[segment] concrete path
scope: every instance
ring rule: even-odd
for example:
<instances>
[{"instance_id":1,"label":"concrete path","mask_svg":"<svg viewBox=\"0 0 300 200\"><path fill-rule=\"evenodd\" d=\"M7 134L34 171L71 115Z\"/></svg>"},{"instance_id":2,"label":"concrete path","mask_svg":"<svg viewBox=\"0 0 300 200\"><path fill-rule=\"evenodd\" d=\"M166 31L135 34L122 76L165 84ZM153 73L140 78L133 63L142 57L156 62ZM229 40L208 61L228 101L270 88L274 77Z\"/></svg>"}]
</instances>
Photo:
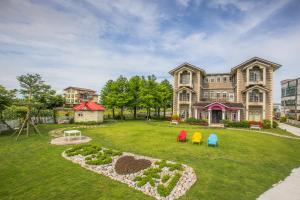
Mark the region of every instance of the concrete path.
<instances>
[{"instance_id":1,"label":"concrete path","mask_svg":"<svg viewBox=\"0 0 300 200\"><path fill-rule=\"evenodd\" d=\"M300 200L300 167L296 169L292 170L292 172L284 181L280 182L270 189L257 198L257 200Z\"/></svg>"},{"instance_id":2,"label":"concrete path","mask_svg":"<svg viewBox=\"0 0 300 200\"><path fill-rule=\"evenodd\" d=\"M279 123L279 128L284 130L284 129L293 134L297 136L300 136L300 128L286 124L282 123Z\"/></svg>"}]
</instances>

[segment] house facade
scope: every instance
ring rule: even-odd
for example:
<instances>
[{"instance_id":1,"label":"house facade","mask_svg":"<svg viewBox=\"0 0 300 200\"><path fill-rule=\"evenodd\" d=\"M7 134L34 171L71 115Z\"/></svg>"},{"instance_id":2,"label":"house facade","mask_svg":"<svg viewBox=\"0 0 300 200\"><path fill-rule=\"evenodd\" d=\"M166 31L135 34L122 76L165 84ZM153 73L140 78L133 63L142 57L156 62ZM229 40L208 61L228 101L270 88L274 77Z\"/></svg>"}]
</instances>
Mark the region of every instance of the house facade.
<instances>
[{"instance_id":1,"label":"house facade","mask_svg":"<svg viewBox=\"0 0 300 200\"><path fill-rule=\"evenodd\" d=\"M281 109L283 117L284 116L285 116L296 119L296 120L300 120L300 78L296 78L298 79L288 79L281 81L281 103L282 109Z\"/></svg>"},{"instance_id":2,"label":"house facade","mask_svg":"<svg viewBox=\"0 0 300 200\"><path fill-rule=\"evenodd\" d=\"M169 72L173 77L173 114L177 114L180 118L185 119L192 117L199 119L207 119L209 124L218 124L223 119L234 121L239 121L243 119L251 121L261 121L264 119L268 119L272 121L273 103L273 74L281 65L266 60L258 57L254 57L232 68L229 73L225 73L209 74L203 69L188 63L184 63L178 66Z\"/></svg>"},{"instance_id":3,"label":"house facade","mask_svg":"<svg viewBox=\"0 0 300 200\"><path fill-rule=\"evenodd\" d=\"M98 102L98 96L96 93L96 91L89 89L85 88L73 87L68 87L64 89L64 93L65 103L66 107L72 107L81 103L81 101L88 101L92 100L94 102Z\"/></svg>"}]
</instances>

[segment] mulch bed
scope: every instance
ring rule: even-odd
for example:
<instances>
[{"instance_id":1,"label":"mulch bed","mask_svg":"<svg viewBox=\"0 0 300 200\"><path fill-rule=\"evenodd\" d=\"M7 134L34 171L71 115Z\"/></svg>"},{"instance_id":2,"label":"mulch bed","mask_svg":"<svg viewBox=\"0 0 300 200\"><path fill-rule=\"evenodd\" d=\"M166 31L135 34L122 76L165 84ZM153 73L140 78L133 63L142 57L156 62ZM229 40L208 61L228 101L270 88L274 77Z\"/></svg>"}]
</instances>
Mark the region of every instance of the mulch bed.
<instances>
[{"instance_id":1,"label":"mulch bed","mask_svg":"<svg viewBox=\"0 0 300 200\"><path fill-rule=\"evenodd\" d=\"M122 175L135 173L147 168L151 166L151 162L150 160L142 159L136 159L132 156L124 156L120 158L119 158L116 163L115 166L115 170L118 174L122 174Z\"/></svg>"}]
</instances>

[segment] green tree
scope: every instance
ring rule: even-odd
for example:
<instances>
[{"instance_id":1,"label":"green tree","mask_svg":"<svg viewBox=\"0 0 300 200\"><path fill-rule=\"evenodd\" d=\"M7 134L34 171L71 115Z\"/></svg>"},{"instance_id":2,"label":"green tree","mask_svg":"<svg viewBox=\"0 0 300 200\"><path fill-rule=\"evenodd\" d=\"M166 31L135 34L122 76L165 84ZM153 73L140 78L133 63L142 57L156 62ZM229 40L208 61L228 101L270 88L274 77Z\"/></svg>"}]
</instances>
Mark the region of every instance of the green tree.
<instances>
[{"instance_id":1,"label":"green tree","mask_svg":"<svg viewBox=\"0 0 300 200\"><path fill-rule=\"evenodd\" d=\"M26 117L20 129L16 139L18 139L18 138L22 131L26 124L27 126L27 137L29 134L29 126L32 125L35 131L40 134L39 130L37 128L34 124L31 119L32 106L33 100L32 102L33 96L34 96L41 92L44 84L44 81L42 81L42 77L38 74L25 74L27 75L22 75L17 77L17 79L22 89L21 88L20 92L24 97L26 101L27 105L27 112Z\"/></svg>"},{"instance_id":2,"label":"green tree","mask_svg":"<svg viewBox=\"0 0 300 200\"><path fill-rule=\"evenodd\" d=\"M151 75L147 77L147 79L144 77L142 77L140 94L139 94L141 102L141 105L147 109L147 118L148 120L151 116L151 108L154 108L156 105L157 104L156 99L157 94L156 87L157 87L156 78L154 75Z\"/></svg>"},{"instance_id":3,"label":"green tree","mask_svg":"<svg viewBox=\"0 0 300 200\"><path fill-rule=\"evenodd\" d=\"M124 108L129 105L133 98L134 97L130 96L129 90L128 81L126 77L121 76L115 81L114 85L113 90L116 95L116 105L119 109L120 107L120 115L123 120L124 117Z\"/></svg>"},{"instance_id":4,"label":"green tree","mask_svg":"<svg viewBox=\"0 0 300 200\"><path fill-rule=\"evenodd\" d=\"M10 129L12 129L6 122L4 118L3 117L3 111L12 105L15 98L16 92L16 90L8 90L4 87L1 84L0 86L0 121L4 124Z\"/></svg>"},{"instance_id":5,"label":"green tree","mask_svg":"<svg viewBox=\"0 0 300 200\"><path fill-rule=\"evenodd\" d=\"M172 97L173 91L172 86L169 82L168 80L163 80L158 86L158 95L157 95L159 99L160 107L162 107L163 108L164 118L166 117L166 109L171 107L172 105ZM160 110L157 112L160 113Z\"/></svg>"},{"instance_id":6,"label":"green tree","mask_svg":"<svg viewBox=\"0 0 300 200\"><path fill-rule=\"evenodd\" d=\"M130 78L128 82L128 88L129 96L131 97L131 101L129 103L129 108L130 106L133 110L133 114L135 120L136 119L137 111L137 107L140 106L140 98L139 94L140 94L142 80L141 77L137 76L134 76Z\"/></svg>"},{"instance_id":7,"label":"green tree","mask_svg":"<svg viewBox=\"0 0 300 200\"><path fill-rule=\"evenodd\" d=\"M113 80L109 80L102 89L100 93L100 100L101 104L102 104L107 108L112 109L113 118L115 118L115 110L117 103L117 97L115 89L115 82Z\"/></svg>"}]
</instances>

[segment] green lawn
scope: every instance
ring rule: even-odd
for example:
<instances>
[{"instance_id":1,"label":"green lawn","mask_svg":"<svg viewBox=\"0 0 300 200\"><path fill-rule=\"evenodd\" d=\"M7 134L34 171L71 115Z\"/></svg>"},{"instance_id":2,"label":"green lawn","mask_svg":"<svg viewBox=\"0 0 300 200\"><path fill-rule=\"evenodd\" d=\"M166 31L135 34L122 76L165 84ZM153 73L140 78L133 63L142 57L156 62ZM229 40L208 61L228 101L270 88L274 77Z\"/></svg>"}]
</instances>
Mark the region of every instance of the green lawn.
<instances>
[{"instance_id":1,"label":"green lawn","mask_svg":"<svg viewBox=\"0 0 300 200\"><path fill-rule=\"evenodd\" d=\"M254 199L274 184L288 175L293 168L300 166L300 140L287 139L253 132L219 129L199 129L195 126L185 125L189 138L196 129L201 131L206 142L209 133L215 132L219 137L219 148L207 147L204 142L201 146L188 143L176 143L176 137L181 127L171 126L163 122L126 121L109 124L104 127L92 129L82 129L83 133L93 138L92 143L115 149L178 162L186 164L194 168L198 178L196 183L182 199L224 199L228 200L245 199ZM28 138L22 136L18 142L10 136L0 136L0 199L70 199L74 200L81 199L87 200L92 199L152 199L142 193L131 188L126 185L89 171L61 157L60 153L68 147L64 146L54 146L49 144L50 138L47 134L49 130L62 126L56 125L44 125L39 127L44 134L40 137L33 135Z\"/></svg>"}]
</instances>

